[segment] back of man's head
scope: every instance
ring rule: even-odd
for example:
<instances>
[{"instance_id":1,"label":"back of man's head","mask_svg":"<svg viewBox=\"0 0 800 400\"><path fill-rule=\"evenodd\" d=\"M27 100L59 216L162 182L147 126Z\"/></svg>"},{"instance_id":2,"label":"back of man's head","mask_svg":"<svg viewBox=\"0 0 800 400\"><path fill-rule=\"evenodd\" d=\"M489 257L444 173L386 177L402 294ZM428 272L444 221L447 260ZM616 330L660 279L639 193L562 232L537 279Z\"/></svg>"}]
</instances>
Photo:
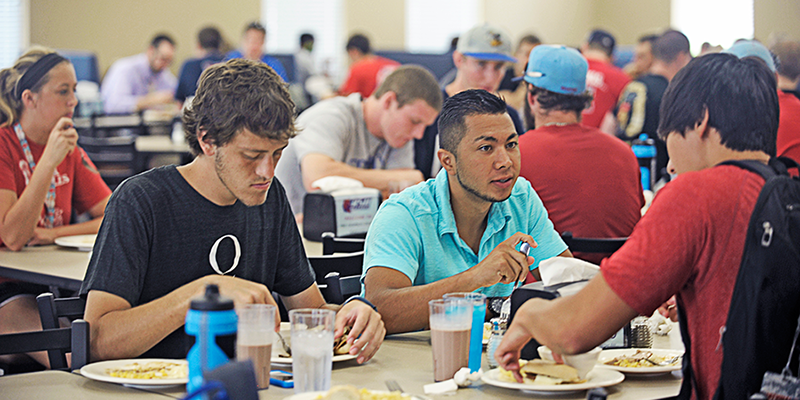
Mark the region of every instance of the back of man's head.
<instances>
[{"instance_id":1,"label":"back of man's head","mask_svg":"<svg viewBox=\"0 0 800 400\"><path fill-rule=\"evenodd\" d=\"M271 68L260 62L242 59L232 59L225 63L215 64L204 71L200 77L196 94L192 101L186 108L182 117L187 141L194 155L202 153L196 134L200 131L205 131L204 141L222 147L236 136L244 127L257 136L277 140L287 140L295 136L294 112L295 106L282 79Z\"/></svg>"},{"instance_id":2,"label":"back of man's head","mask_svg":"<svg viewBox=\"0 0 800 400\"><path fill-rule=\"evenodd\" d=\"M300 46L303 47L309 42L313 43L314 41L314 37L312 34L308 33L302 33L300 37Z\"/></svg>"},{"instance_id":3,"label":"back of man's head","mask_svg":"<svg viewBox=\"0 0 800 400\"><path fill-rule=\"evenodd\" d=\"M720 134L722 144L727 148L738 151L761 151L775 157L779 109L775 76L762 60L747 57L742 60L731 54L720 53L705 55L694 60L677 73L669 85L661 101L658 134L664 141L672 131L682 135L701 121L708 111L708 126L716 129Z\"/></svg>"},{"instance_id":4,"label":"back of man's head","mask_svg":"<svg viewBox=\"0 0 800 400\"><path fill-rule=\"evenodd\" d=\"M346 50L356 50L363 54L367 54L371 53L370 41L365 35L361 34L353 34L349 39L346 46Z\"/></svg>"},{"instance_id":5,"label":"back of man's head","mask_svg":"<svg viewBox=\"0 0 800 400\"><path fill-rule=\"evenodd\" d=\"M207 50L219 50L221 46L222 42L222 37L218 29L214 27L205 27L199 31L198 36L198 42L201 48Z\"/></svg>"},{"instance_id":6,"label":"back of man's head","mask_svg":"<svg viewBox=\"0 0 800 400\"><path fill-rule=\"evenodd\" d=\"M603 51L608 57L611 57L615 48L615 39L613 35L606 31L601 29L594 29L589 35L586 41L587 46L592 49Z\"/></svg>"},{"instance_id":7,"label":"back of man's head","mask_svg":"<svg viewBox=\"0 0 800 400\"><path fill-rule=\"evenodd\" d=\"M542 43L541 39L537 36L532 34L529 34L522 36L519 40L517 47L517 51L518 50L524 45L528 45L535 46L542 44Z\"/></svg>"},{"instance_id":8,"label":"back of man's head","mask_svg":"<svg viewBox=\"0 0 800 400\"><path fill-rule=\"evenodd\" d=\"M417 100L422 100L439 113L442 107L442 93L435 78L429 71L422 67L415 65L404 65L396 69L385 78L375 91L372 96L376 98L381 98L386 92L394 92L398 103L398 108L411 103Z\"/></svg>"},{"instance_id":9,"label":"back of man's head","mask_svg":"<svg viewBox=\"0 0 800 400\"><path fill-rule=\"evenodd\" d=\"M577 50L561 45L539 45L531 51L523 80L530 84L529 89L537 97L537 101L543 110L573 111L579 114L591 103L592 97L586 90L586 79L588 68L588 62Z\"/></svg>"},{"instance_id":10,"label":"back of man's head","mask_svg":"<svg viewBox=\"0 0 800 400\"><path fill-rule=\"evenodd\" d=\"M438 127L440 139L440 147L457 156L457 148L466 133L466 117L477 115L497 115L507 113L507 105L503 99L482 89L470 89L458 93L450 97L444 102L439 118Z\"/></svg>"},{"instance_id":11,"label":"back of man's head","mask_svg":"<svg viewBox=\"0 0 800 400\"><path fill-rule=\"evenodd\" d=\"M156 49L163 43L168 43L173 46L175 46L175 41L168 35L164 33L161 33L154 36L150 43L150 46Z\"/></svg>"},{"instance_id":12,"label":"back of man's head","mask_svg":"<svg viewBox=\"0 0 800 400\"><path fill-rule=\"evenodd\" d=\"M753 57L762 61L773 73L776 72L776 65L775 58L771 52L763 45L759 42L754 40L740 40L730 47L722 52L732 54L740 58Z\"/></svg>"},{"instance_id":13,"label":"back of man's head","mask_svg":"<svg viewBox=\"0 0 800 400\"><path fill-rule=\"evenodd\" d=\"M652 50L654 58L668 64L672 63L681 54L690 54L690 46L688 38L681 32L676 30L669 30L658 37L653 43Z\"/></svg>"},{"instance_id":14,"label":"back of man's head","mask_svg":"<svg viewBox=\"0 0 800 400\"><path fill-rule=\"evenodd\" d=\"M771 48L772 52L776 55L779 61L777 68L777 72L781 75L793 81L800 78L800 42L790 41L784 41L776 44Z\"/></svg>"}]
</instances>

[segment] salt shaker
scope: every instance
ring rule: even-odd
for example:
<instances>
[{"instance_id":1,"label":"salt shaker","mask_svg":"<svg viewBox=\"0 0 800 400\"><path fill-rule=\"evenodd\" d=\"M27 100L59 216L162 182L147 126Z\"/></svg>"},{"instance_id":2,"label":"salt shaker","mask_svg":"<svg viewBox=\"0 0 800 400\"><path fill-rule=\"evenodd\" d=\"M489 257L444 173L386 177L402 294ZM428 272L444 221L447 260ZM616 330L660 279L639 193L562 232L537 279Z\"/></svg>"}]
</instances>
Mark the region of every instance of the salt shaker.
<instances>
[{"instance_id":1,"label":"salt shaker","mask_svg":"<svg viewBox=\"0 0 800 400\"><path fill-rule=\"evenodd\" d=\"M498 364L494 357L494 354L503 337L506 327L506 321L499 318L494 318L490 320L491 326L492 324L491 333L488 341L486 354L488 363L491 368L497 368Z\"/></svg>"},{"instance_id":2,"label":"salt shaker","mask_svg":"<svg viewBox=\"0 0 800 400\"><path fill-rule=\"evenodd\" d=\"M651 348L653 340L652 337L652 333L647 318L642 316L638 316L631 321L631 339L630 343L632 348Z\"/></svg>"}]
</instances>

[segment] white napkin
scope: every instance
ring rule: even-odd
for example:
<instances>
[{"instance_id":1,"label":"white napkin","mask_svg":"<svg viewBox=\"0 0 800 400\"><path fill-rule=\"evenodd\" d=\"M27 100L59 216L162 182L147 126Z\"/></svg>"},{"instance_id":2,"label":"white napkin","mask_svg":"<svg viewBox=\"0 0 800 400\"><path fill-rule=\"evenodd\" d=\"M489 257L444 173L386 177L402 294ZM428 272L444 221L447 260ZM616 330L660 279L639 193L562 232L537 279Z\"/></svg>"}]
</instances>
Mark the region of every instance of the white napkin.
<instances>
[{"instance_id":1,"label":"white napkin","mask_svg":"<svg viewBox=\"0 0 800 400\"><path fill-rule=\"evenodd\" d=\"M576 258L560 257L554 257L539 262L539 271L541 275L542 281L545 286L551 286L557 284L592 279L599 271L599 266Z\"/></svg>"},{"instance_id":2,"label":"white napkin","mask_svg":"<svg viewBox=\"0 0 800 400\"><path fill-rule=\"evenodd\" d=\"M440 382L425 385L424 390L425 394L453 394L460 387L465 387L469 386L473 383L480 381L483 373L482 368L475 372L471 373L469 368L464 367L455 373L454 378Z\"/></svg>"},{"instance_id":3,"label":"white napkin","mask_svg":"<svg viewBox=\"0 0 800 400\"><path fill-rule=\"evenodd\" d=\"M338 176L329 176L316 180L310 186L318 188L324 192L329 193L342 189L363 188L363 183L355 179Z\"/></svg>"}]
</instances>

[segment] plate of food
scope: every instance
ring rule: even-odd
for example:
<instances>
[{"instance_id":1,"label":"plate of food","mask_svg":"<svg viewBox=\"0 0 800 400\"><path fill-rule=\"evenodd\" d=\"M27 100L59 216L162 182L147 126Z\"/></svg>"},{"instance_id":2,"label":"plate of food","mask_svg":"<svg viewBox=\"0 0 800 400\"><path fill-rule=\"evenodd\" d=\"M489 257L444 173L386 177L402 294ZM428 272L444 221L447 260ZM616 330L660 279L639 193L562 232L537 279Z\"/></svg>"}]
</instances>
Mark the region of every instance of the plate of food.
<instances>
[{"instance_id":1,"label":"plate of food","mask_svg":"<svg viewBox=\"0 0 800 400\"><path fill-rule=\"evenodd\" d=\"M683 352L682 350L659 349L633 349L615 349L603 350L599 356L598 363L604 367L622 372L628 374L656 374L667 373L681 369Z\"/></svg>"},{"instance_id":2,"label":"plate of food","mask_svg":"<svg viewBox=\"0 0 800 400\"><path fill-rule=\"evenodd\" d=\"M89 234L85 235L80 235L68 236L60 237L55 239L55 244L65 247L75 248L80 251L87 251L87 252L92 250L97 236L96 234Z\"/></svg>"},{"instance_id":3,"label":"plate of food","mask_svg":"<svg viewBox=\"0 0 800 400\"><path fill-rule=\"evenodd\" d=\"M128 386L166 386L185 385L188 381L188 365L186 360L172 359L128 359L104 361L88 364L81 368L80 372L83 376L95 380L120 384Z\"/></svg>"},{"instance_id":4,"label":"plate of food","mask_svg":"<svg viewBox=\"0 0 800 400\"><path fill-rule=\"evenodd\" d=\"M584 380L579 379L577 370L569 366L546 360L537 359L529 361L520 360L521 369L524 379L523 383L517 382L512 373L501 368L492 369L483 375L482 379L484 383L494 386L543 394L549 394L565 392L575 392L600 387L606 387L615 385L623 381L625 376L621 372L604 368L596 368L589 372Z\"/></svg>"},{"instance_id":5,"label":"plate of food","mask_svg":"<svg viewBox=\"0 0 800 400\"><path fill-rule=\"evenodd\" d=\"M399 392L377 391L363 388L359 389L351 385L333 386L329 391L308 392L293 395L284 400L377 400L421 400L419 397Z\"/></svg>"},{"instance_id":6,"label":"plate of food","mask_svg":"<svg viewBox=\"0 0 800 400\"><path fill-rule=\"evenodd\" d=\"M287 365L292 364L291 349L291 332L290 323L282 322L279 334L275 333L272 350L271 364ZM349 354L350 347L346 341L347 335L349 331L349 326L339 340L334 341L334 353L332 359L333 362L341 362L356 359L355 355Z\"/></svg>"}]
</instances>

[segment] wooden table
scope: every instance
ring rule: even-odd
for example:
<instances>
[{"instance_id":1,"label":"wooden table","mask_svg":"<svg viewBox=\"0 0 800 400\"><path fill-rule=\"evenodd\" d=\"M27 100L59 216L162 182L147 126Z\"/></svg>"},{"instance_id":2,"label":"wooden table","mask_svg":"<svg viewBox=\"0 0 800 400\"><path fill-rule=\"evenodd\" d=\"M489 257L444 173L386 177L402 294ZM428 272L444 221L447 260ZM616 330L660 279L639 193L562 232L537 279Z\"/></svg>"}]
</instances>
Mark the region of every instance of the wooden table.
<instances>
[{"instance_id":1,"label":"wooden table","mask_svg":"<svg viewBox=\"0 0 800 400\"><path fill-rule=\"evenodd\" d=\"M395 380L407 392L413 394L424 394L423 386L433 382L432 354L430 344L430 331L388 336L381 348L373 359L362 366L353 361L334 363L332 374L332 386L349 384L375 390L386 390L385 380ZM622 383L608 388L609 399L631 400L664 398L677 395L680 389L681 379L680 371L669 374L646 377L639 377L628 375ZM586 398L586 391L545 396L478 383L468 388L461 388L453 395L428 395L432 399L482 400L487 399L550 398L582 400ZM675 325L669 337L654 337L654 348L681 348L679 326ZM259 398L263 400L284 399L294 394L293 389L286 389L272 386L268 389L259 391ZM181 387L156 391L171 397L180 398L186 393ZM487 356L484 351L483 366L484 371L488 370ZM291 366L273 365L272 369L291 369Z\"/></svg>"},{"instance_id":2,"label":"wooden table","mask_svg":"<svg viewBox=\"0 0 800 400\"><path fill-rule=\"evenodd\" d=\"M41 371L30 373L0 377L0 398L6 400L57 399L105 400L110 399L153 400L168 400L163 394L125 387L121 385L90 380L80 375L61 371Z\"/></svg>"}]
</instances>

